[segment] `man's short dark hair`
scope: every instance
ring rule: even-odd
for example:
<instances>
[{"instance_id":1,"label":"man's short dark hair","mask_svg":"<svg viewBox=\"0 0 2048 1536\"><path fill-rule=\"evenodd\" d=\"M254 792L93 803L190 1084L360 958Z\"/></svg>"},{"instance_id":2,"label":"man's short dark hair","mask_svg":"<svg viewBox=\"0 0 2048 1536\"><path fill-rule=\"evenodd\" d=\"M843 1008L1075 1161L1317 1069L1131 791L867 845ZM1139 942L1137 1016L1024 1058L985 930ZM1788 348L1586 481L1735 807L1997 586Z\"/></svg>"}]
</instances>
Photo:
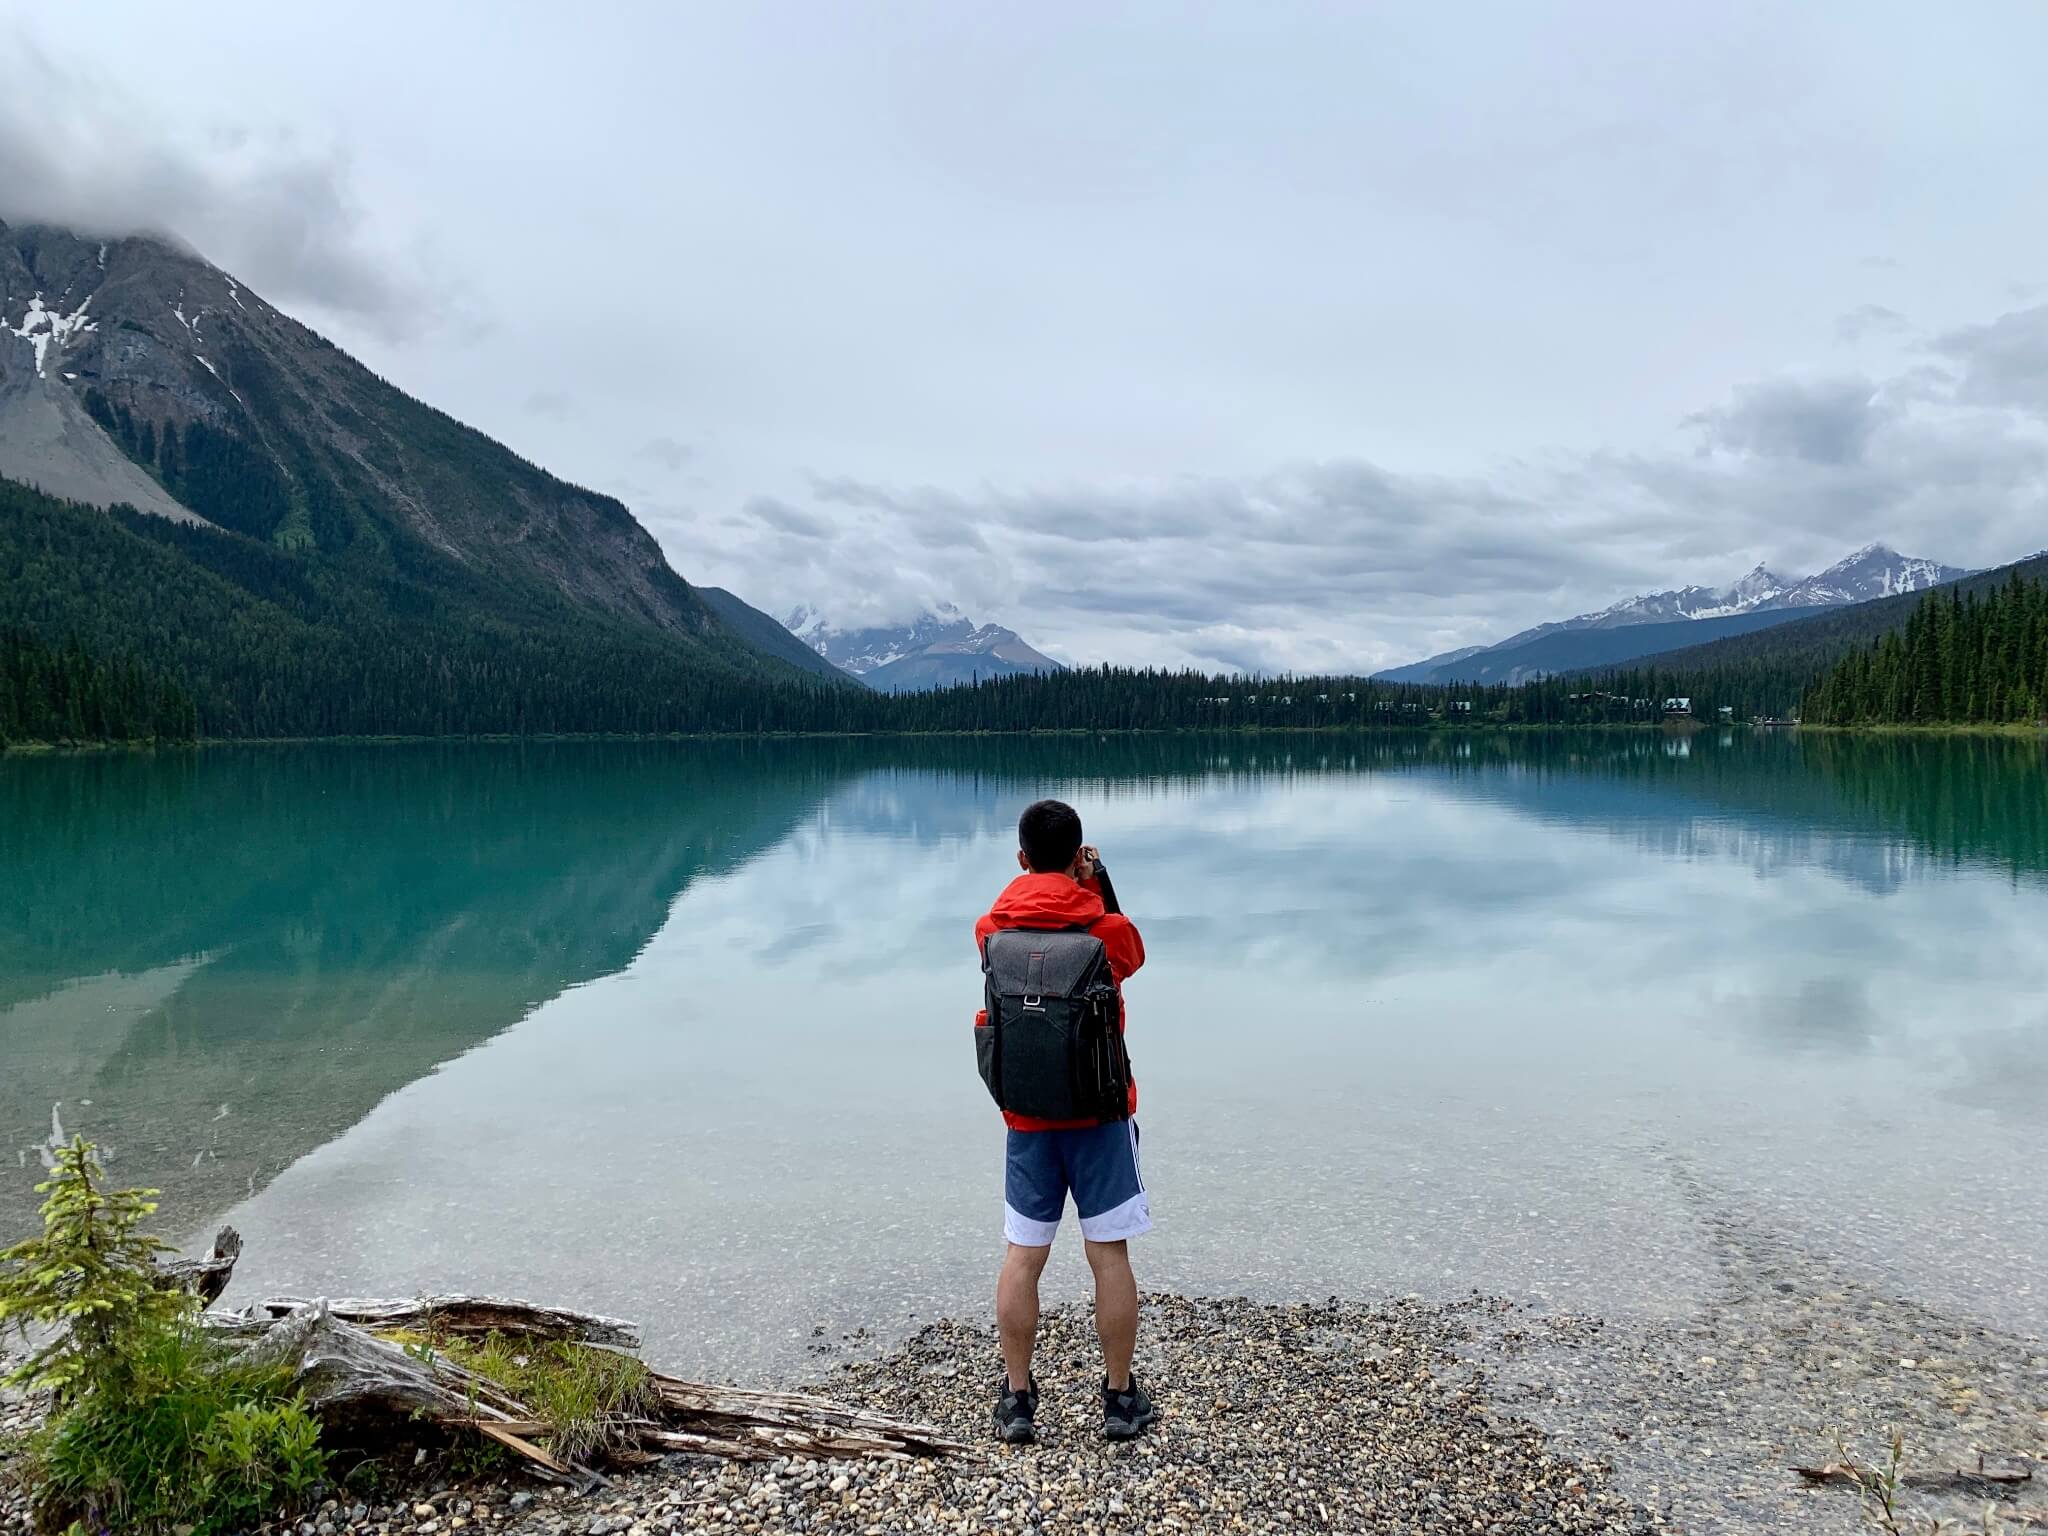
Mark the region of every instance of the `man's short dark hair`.
<instances>
[{"instance_id":1,"label":"man's short dark hair","mask_svg":"<svg viewBox=\"0 0 2048 1536\"><path fill-rule=\"evenodd\" d=\"M1030 804L1021 815L1018 826L1019 845L1033 872L1064 872L1073 862L1083 844L1083 828L1079 815L1071 806L1056 800L1046 799Z\"/></svg>"}]
</instances>

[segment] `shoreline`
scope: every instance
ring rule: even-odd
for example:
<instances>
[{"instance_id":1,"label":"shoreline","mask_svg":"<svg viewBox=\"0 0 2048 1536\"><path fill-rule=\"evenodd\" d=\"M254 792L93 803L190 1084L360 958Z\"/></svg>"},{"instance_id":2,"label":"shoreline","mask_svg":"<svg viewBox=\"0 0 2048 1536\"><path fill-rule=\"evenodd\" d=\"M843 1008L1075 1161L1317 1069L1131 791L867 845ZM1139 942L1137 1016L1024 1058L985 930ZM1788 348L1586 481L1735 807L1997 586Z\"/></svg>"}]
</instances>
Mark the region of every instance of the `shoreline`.
<instances>
[{"instance_id":1,"label":"shoreline","mask_svg":"<svg viewBox=\"0 0 2048 1536\"><path fill-rule=\"evenodd\" d=\"M468 745L610 743L711 743L805 741L927 741L1165 737L1347 736L1404 737L1471 733L1626 732L1663 730L1663 722L1604 722L1579 725L1518 722L1462 723L1439 722L1434 724L1392 725L1121 727L1053 727L1018 730L695 732L645 733L488 733L453 735L375 735L229 738L203 737L188 741L16 742L0 746L0 756L79 756L109 753L182 753L254 747Z\"/></svg>"},{"instance_id":2,"label":"shoreline","mask_svg":"<svg viewBox=\"0 0 2048 1536\"><path fill-rule=\"evenodd\" d=\"M1480 1531L1499 1536L1557 1533L1850 1536L1873 1529L1854 1486L1810 1483L1792 1469L1837 1461L1840 1435L1865 1464L1882 1459L1892 1425L1906 1440L1904 1514L1959 1520L1974 1533L1988 1504L2000 1533L2048 1520L2048 1347L1884 1295L1781 1238L1728 1223L1720 1232L1727 1284L1701 1314L1663 1322L1603 1320L1481 1295L1277 1302L1146 1294L1136 1369L1164 1410L1161 1422L1136 1442L1110 1446L1099 1435L1099 1361L1086 1302L1046 1310L1035 1369L1044 1394L1036 1446L995 1445L986 1422L1000 1360L989 1319L932 1322L883 1350L794 1373L784 1385L932 1426L979 1449L974 1458L886 1463L795 1458L749 1464L683 1454L615 1475L584 1496L505 1471L465 1478L444 1458L376 1487L342 1485L306 1523L265 1527L335 1536L448 1536L466 1530L517 1536L652 1536L658 1532L781 1533L1013 1532L1018 1536L1119 1536L1135 1532ZM25 1529L17 1494L0 1491L0 1529ZM1983 1455L1983 1470L2028 1481L1963 1478ZM22 1411L0 1400L0 1438Z\"/></svg>"},{"instance_id":3,"label":"shoreline","mask_svg":"<svg viewBox=\"0 0 2048 1536\"><path fill-rule=\"evenodd\" d=\"M328 746L377 746L611 743L703 743L815 741L909 742L926 741L1167 737L1219 738L1329 736L1405 737L1442 735L1584 733L1697 733L1712 729L1805 733L1834 736L2048 740L2048 724L2002 723L1795 724L1760 726L1748 721L1695 721L1682 725L1661 721L1565 723L1509 722L1440 722L1410 725L1345 724L1292 726L1070 727L1007 731L969 730L835 732L487 733L461 735L376 735L231 738L201 737L190 741L10 742L0 745L0 758L94 756L108 754L196 753L220 749Z\"/></svg>"}]
</instances>

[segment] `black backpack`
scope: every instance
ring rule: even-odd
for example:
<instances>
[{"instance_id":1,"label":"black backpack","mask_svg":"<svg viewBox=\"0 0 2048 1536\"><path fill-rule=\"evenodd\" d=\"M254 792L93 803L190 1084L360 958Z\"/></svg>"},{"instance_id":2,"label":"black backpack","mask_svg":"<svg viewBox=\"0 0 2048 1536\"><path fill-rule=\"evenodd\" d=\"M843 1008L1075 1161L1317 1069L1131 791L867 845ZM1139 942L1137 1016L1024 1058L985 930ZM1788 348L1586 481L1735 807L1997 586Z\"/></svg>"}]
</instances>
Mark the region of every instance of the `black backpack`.
<instances>
[{"instance_id":1,"label":"black backpack","mask_svg":"<svg viewBox=\"0 0 2048 1536\"><path fill-rule=\"evenodd\" d=\"M1117 1121L1129 1118L1130 1063L1122 1035L1119 999L1103 944L1082 927L1055 930L1011 929L994 931L983 944L987 1025L975 1030L978 1071L999 1108L1039 1119Z\"/></svg>"}]
</instances>

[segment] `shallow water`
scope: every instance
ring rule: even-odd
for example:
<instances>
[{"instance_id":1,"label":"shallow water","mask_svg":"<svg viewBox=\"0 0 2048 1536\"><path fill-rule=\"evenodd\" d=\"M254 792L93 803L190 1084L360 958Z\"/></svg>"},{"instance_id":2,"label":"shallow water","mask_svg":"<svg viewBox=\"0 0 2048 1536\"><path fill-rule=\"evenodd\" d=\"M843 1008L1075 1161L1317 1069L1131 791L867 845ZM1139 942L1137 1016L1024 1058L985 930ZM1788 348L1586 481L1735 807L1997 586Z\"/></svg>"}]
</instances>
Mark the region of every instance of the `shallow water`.
<instances>
[{"instance_id":1,"label":"shallow water","mask_svg":"<svg viewBox=\"0 0 2048 1536\"><path fill-rule=\"evenodd\" d=\"M860 1325L887 1336L917 1318L982 1306L999 1242L1001 1128L971 1068L972 921L1011 872L1015 810L1041 792L1077 802L1151 951L1128 993L1157 1232L1138 1248L1147 1286L1266 1295L1491 1292L1607 1315L1686 1316L1715 1282L1710 1237L1681 1190L1713 1189L1874 1285L2010 1329L2048 1330L2048 1207L2039 1178L2048 1104L2048 769L2040 743L1704 734L300 748L0 762L0 1140L0 1232L24 1226L51 1116L108 1144L123 1179L162 1186L171 1229L199 1238L227 1219L249 1239L233 1299L280 1292L508 1291L642 1319L653 1355L688 1370L770 1375ZM1072 1251L1055 1262L1053 1296L1083 1288Z\"/></svg>"}]
</instances>

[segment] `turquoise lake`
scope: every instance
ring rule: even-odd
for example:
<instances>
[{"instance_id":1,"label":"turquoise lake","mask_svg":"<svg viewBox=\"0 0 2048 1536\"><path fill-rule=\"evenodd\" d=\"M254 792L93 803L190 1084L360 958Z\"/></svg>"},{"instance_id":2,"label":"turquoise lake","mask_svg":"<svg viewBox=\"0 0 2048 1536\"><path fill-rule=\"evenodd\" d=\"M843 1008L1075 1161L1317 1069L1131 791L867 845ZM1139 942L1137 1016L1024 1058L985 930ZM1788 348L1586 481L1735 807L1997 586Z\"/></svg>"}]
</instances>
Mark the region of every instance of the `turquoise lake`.
<instances>
[{"instance_id":1,"label":"turquoise lake","mask_svg":"<svg viewBox=\"0 0 2048 1536\"><path fill-rule=\"evenodd\" d=\"M2007 1328L2048 1329L2048 751L2040 742L1700 733L278 747L0 761L0 1239L26 1231L52 1125L102 1141L122 1182L161 1186L166 1233L189 1242L233 1222L249 1247L231 1296L499 1291L640 1319L653 1357L682 1369L762 1379L859 1327L882 1340L935 1315L985 1307L1000 1246L1001 1127L974 1073L969 1025L980 989L970 925L1013 871L1015 812L1047 792L1078 805L1151 954L1127 992L1157 1233L1136 1248L1145 1286L1278 1297L1493 1291L1558 1309L1682 1317L1716 1281L1691 1189L1905 1295ZM1047 1297L1085 1290L1070 1221Z\"/></svg>"}]
</instances>

